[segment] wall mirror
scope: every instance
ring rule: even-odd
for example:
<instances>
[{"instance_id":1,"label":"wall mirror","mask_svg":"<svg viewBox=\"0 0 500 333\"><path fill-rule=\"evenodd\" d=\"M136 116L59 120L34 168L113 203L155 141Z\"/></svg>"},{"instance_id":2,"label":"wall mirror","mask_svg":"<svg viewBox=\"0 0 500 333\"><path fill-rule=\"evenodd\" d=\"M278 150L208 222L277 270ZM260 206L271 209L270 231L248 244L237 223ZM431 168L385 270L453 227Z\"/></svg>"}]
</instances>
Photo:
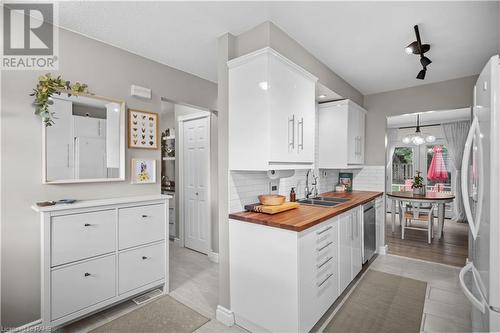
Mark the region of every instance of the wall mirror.
<instances>
[{"instance_id":1,"label":"wall mirror","mask_svg":"<svg viewBox=\"0 0 500 333\"><path fill-rule=\"evenodd\" d=\"M53 114L55 124L43 128L43 183L48 184L117 181L125 181L125 102L92 95L67 93L63 92L59 95L53 95L50 110Z\"/></svg>"}]
</instances>

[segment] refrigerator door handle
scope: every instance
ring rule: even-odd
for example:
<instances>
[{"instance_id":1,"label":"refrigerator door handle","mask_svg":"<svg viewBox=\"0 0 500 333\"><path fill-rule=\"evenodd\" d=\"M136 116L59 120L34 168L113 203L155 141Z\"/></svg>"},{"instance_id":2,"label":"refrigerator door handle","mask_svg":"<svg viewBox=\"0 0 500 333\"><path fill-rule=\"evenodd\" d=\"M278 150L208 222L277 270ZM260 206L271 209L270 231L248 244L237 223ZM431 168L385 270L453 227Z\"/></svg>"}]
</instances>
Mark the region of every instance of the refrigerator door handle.
<instances>
[{"instance_id":1,"label":"refrigerator door handle","mask_svg":"<svg viewBox=\"0 0 500 333\"><path fill-rule=\"evenodd\" d=\"M464 277L467 272L472 271L473 275L473 280L480 293L482 293L479 287L478 282L474 273L474 269L473 262L469 262L460 270L459 277L460 286L465 295L469 300L474 307L484 314L486 311L487 305L483 298L480 300L477 299L467 287L465 283Z\"/></svg>"},{"instance_id":2,"label":"refrigerator door handle","mask_svg":"<svg viewBox=\"0 0 500 333\"><path fill-rule=\"evenodd\" d=\"M483 184L484 180L483 173L484 173L482 160L479 163L479 186L478 201L475 221L470 207L469 193L468 192L469 188L468 179L468 165L473 141L475 133L477 135L478 151L478 155L481 159L483 157L482 144L479 124L477 116L475 115L469 131L465 145L463 159L462 157L461 179L462 197L466 215L473 239L476 239L478 234L481 220L483 193Z\"/></svg>"}]
</instances>

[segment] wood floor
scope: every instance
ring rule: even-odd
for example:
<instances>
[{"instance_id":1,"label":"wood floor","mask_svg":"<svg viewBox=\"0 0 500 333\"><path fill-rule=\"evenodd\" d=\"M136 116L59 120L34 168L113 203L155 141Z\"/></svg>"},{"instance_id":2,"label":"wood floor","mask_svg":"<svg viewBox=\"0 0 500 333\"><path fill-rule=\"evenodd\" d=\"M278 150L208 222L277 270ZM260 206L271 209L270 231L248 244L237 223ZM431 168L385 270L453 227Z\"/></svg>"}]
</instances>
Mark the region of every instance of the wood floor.
<instances>
[{"instance_id":1,"label":"wood floor","mask_svg":"<svg viewBox=\"0 0 500 333\"><path fill-rule=\"evenodd\" d=\"M405 234L405 239L401 240L401 228L399 224L397 215L396 222L395 232L392 233L390 218L390 213L386 218L386 242L388 245L388 253L396 255L436 262L456 266L464 266L466 258L468 254L468 226L463 223L457 223L450 220L445 220L444 234L441 240L437 238L437 222L436 225L436 232L435 237L432 241L432 245L427 243L427 233L422 231L406 229Z\"/></svg>"}]
</instances>

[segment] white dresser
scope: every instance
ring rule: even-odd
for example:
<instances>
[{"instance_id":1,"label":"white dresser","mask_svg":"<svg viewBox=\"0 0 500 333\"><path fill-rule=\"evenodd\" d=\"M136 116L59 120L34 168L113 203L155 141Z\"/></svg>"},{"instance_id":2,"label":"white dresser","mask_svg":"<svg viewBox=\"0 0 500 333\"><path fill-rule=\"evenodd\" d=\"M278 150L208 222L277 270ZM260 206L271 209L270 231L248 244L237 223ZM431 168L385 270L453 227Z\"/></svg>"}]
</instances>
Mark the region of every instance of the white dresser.
<instances>
[{"instance_id":1,"label":"white dresser","mask_svg":"<svg viewBox=\"0 0 500 333\"><path fill-rule=\"evenodd\" d=\"M162 286L164 293L168 293L168 270L169 266L168 227L169 196L163 195L128 197L112 199L80 201L73 204L66 204L44 207L31 207L40 214L41 230L41 313L43 326L56 327L151 289Z\"/></svg>"}]
</instances>

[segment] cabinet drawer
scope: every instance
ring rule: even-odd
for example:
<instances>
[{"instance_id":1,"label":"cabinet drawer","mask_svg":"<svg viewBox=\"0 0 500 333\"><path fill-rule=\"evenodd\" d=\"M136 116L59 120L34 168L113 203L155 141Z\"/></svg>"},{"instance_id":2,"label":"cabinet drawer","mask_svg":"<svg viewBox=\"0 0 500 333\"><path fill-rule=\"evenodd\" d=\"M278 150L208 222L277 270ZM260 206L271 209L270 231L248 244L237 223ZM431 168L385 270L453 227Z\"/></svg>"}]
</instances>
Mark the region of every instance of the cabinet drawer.
<instances>
[{"instance_id":1,"label":"cabinet drawer","mask_svg":"<svg viewBox=\"0 0 500 333\"><path fill-rule=\"evenodd\" d=\"M162 243L136 249L120 253L119 256L119 295L145 285L165 278L165 244L163 241Z\"/></svg>"},{"instance_id":2,"label":"cabinet drawer","mask_svg":"<svg viewBox=\"0 0 500 333\"><path fill-rule=\"evenodd\" d=\"M163 240L165 237L165 204L159 204L157 205L150 205L119 209L119 249L123 249L156 241Z\"/></svg>"},{"instance_id":3,"label":"cabinet drawer","mask_svg":"<svg viewBox=\"0 0 500 333\"><path fill-rule=\"evenodd\" d=\"M67 267L55 270L51 272L51 287L52 291L51 298L51 319L55 320L69 314L85 308L115 296L116 291L115 280L115 270L116 266L115 259L115 254L107 257L96 259Z\"/></svg>"},{"instance_id":4,"label":"cabinet drawer","mask_svg":"<svg viewBox=\"0 0 500 333\"><path fill-rule=\"evenodd\" d=\"M60 216L53 217L51 221L51 245L52 249L51 256L51 267L66 263L103 254L109 253L115 250L116 236L116 216L114 210L101 211Z\"/></svg>"}]
</instances>

